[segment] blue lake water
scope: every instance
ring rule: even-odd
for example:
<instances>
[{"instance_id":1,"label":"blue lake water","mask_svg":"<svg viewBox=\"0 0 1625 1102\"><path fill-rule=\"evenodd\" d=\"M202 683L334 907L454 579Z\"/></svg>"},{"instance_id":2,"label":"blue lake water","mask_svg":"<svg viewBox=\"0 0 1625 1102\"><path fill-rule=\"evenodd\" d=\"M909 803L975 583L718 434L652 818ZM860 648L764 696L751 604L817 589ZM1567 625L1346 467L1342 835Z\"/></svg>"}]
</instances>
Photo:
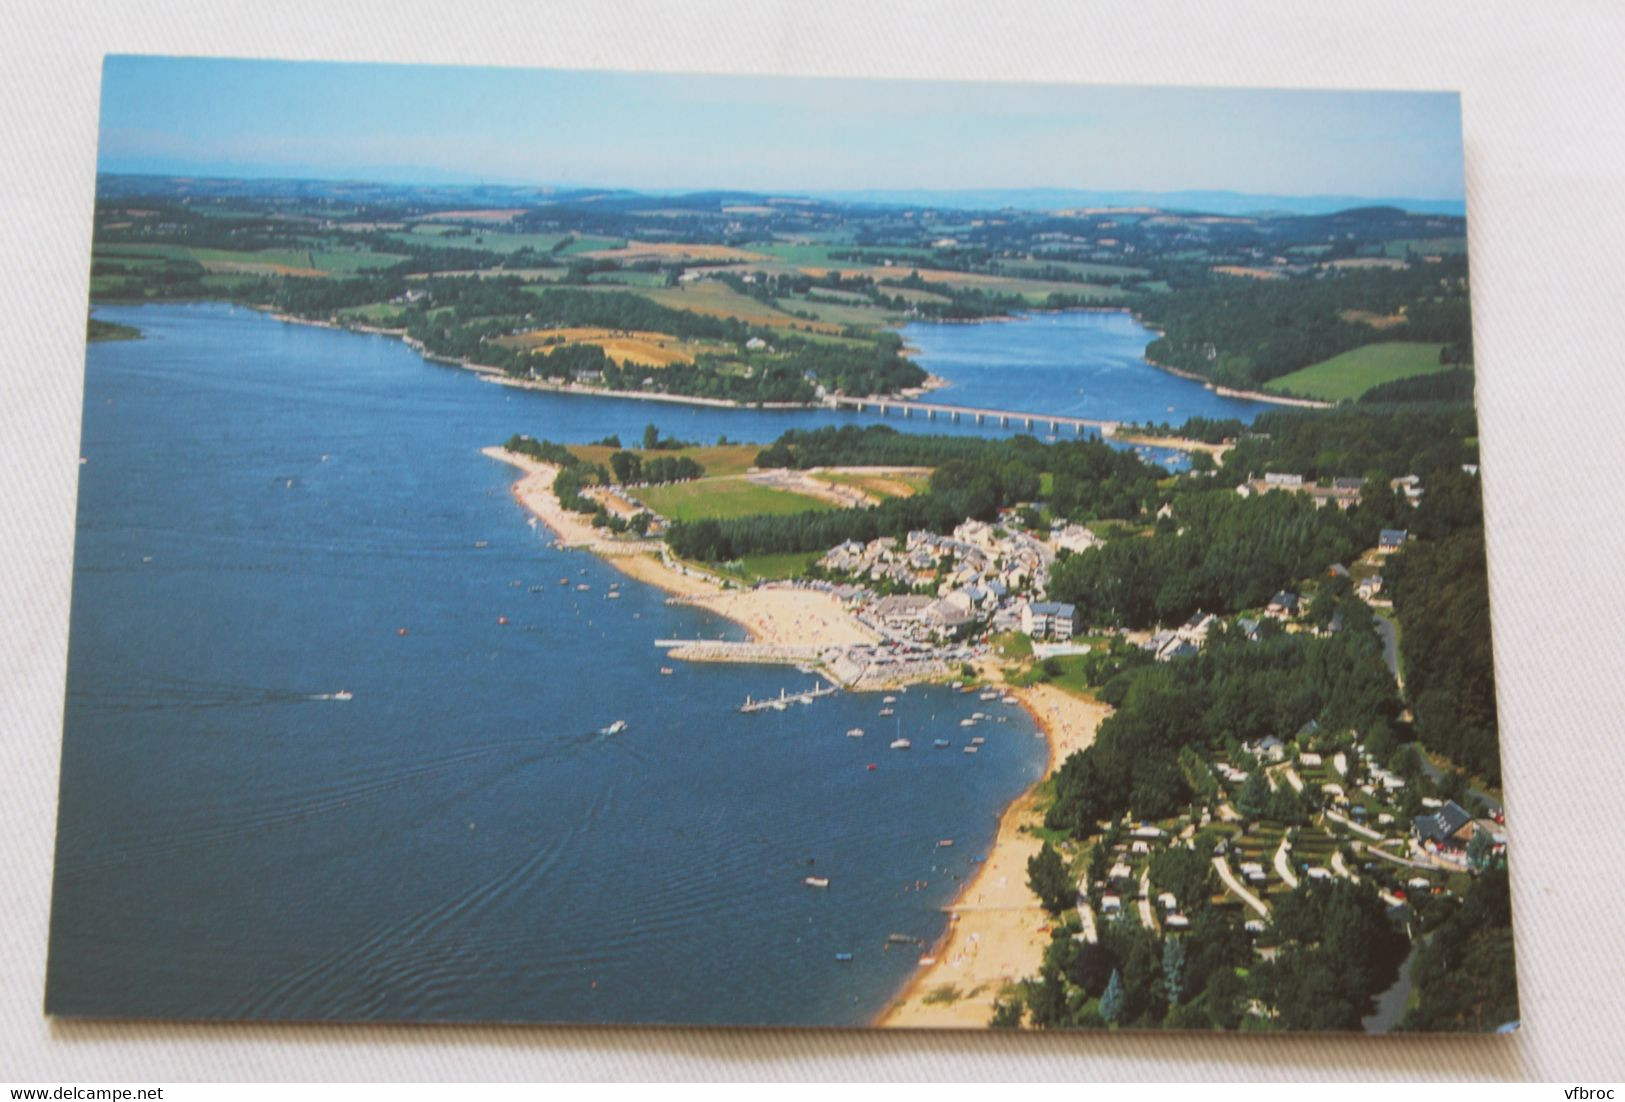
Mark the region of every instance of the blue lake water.
<instances>
[{"instance_id":1,"label":"blue lake water","mask_svg":"<svg viewBox=\"0 0 1625 1102\"><path fill-rule=\"evenodd\" d=\"M586 553L556 551L509 496L512 470L478 453L516 431L567 441L638 435L649 420L682 437L768 440L788 428L864 420L854 413L737 411L518 392L427 362L396 340L279 323L252 311L211 304L97 309L97 316L141 327L145 339L89 346L48 1000L55 1013L109 1016L860 1024L880 1011L915 969L915 951L884 949L891 932L932 940L946 927L944 910L993 837L999 811L1042 773L1046 750L1023 712L934 688L901 695L897 720L880 720L875 696L843 694L780 713L737 714L735 704L809 681L787 668L683 665L662 677L654 638L741 635L727 622L665 601ZM997 712L980 755L963 756L961 719L975 709ZM897 729L915 740L909 753L885 749ZM1011 332L1015 326L953 326L955 333ZM807 874L829 876L827 891L803 886Z\"/></svg>"},{"instance_id":2,"label":"blue lake water","mask_svg":"<svg viewBox=\"0 0 1625 1102\"><path fill-rule=\"evenodd\" d=\"M1155 335L1125 311L1071 311L1027 314L1016 320L965 324L911 323L900 330L916 361L932 373L952 381L950 387L932 393L933 400L959 405L1142 423L1182 424L1188 417L1236 418L1249 423L1265 405L1221 396L1203 386L1152 367L1144 362L1144 350Z\"/></svg>"}]
</instances>

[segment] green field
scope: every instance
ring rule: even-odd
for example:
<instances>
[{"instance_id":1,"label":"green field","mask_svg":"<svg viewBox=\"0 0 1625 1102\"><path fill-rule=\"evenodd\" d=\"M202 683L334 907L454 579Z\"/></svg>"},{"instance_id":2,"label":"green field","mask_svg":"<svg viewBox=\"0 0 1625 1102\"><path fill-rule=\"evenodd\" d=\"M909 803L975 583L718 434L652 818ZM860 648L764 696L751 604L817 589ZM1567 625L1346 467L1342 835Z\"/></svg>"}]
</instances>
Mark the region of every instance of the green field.
<instances>
[{"instance_id":1,"label":"green field","mask_svg":"<svg viewBox=\"0 0 1625 1102\"><path fill-rule=\"evenodd\" d=\"M367 305L343 309L337 312L340 319L360 321L376 325L392 323L399 319L403 311L401 307L388 303L373 303Z\"/></svg>"},{"instance_id":2,"label":"green field","mask_svg":"<svg viewBox=\"0 0 1625 1102\"><path fill-rule=\"evenodd\" d=\"M832 504L806 495L758 485L736 476L671 484L638 490L637 496L654 511L672 520L723 519L761 514L781 515L812 511L826 511L836 508Z\"/></svg>"},{"instance_id":3,"label":"green field","mask_svg":"<svg viewBox=\"0 0 1625 1102\"><path fill-rule=\"evenodd\" d=\"M1366 345L1267 382L1263 388L1270 392L1333 401L1353 400L1374 386L1400 379L1445 371L1454 366L1438 362L1442 344L1431 342L1392 341Z\"/></svg>"},{"instance_id":4,"label":"green field","mask_svg":"<svg viewBox=\"0 0 1625 1102\"><path fill-rule=\"evenodd\" d=\"M421 247L474 249L506 255L527 247L540 254L547 254L570 235L562 233L527 233L476 229L466 235L453 232L460 227L421 224L413 230L389 233L388 238Z\"/></svg>"},{"instance_id":5,"label":"green field","mask_svg":"<svg viewBox=\"0 0 1625 1102\"><path fill-rule=\"evenodd\" d=\"M170 245L114 244L98 252L98 259L127 264L155 260L193 261L212 270L236 271L248 274L282 274L313 272L346 274L386 268L404 259L401 255L373 252L364 248L349 246L329 248L317 243L308 249L286 248L244 251Z\"/></svg>"},{"instance_id":6,"label":"green field","mask_svg":"<svg viewBox=\"0 0 1625 1102\"><path fill-rule=\"evenodd\" d=\"M666 286L667 276L665 272L657 271L645 271L633 269L622 269L617 271L592 273L588 278L591 284L610 284L630 287L657 288Z\"/></svg>"},{"instance_id":7,"label":"green field","mask_svg":"<svg viewBox=\"0 0 1625 1102\"><path fill-rule=\"evenodd\" d=\"M800 577L812 563L816 562L821 556L819 551L747 556L727 568L727 572L751 582L780 580Z\"/></svg>"}]
</instances>

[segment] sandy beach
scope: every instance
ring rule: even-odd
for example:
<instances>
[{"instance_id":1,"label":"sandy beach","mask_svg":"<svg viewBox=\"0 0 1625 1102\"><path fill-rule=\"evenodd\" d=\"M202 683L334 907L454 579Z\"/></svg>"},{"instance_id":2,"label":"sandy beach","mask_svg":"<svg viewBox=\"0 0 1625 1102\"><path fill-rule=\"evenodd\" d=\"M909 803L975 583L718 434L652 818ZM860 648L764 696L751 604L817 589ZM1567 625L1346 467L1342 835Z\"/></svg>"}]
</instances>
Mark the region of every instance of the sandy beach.
<instances>
[{"instance_id":1,"label":"sandy beach","mask_svg":"<svg viewBox=\"0 0 1625 1102\"><path fill-rule=\"evenodd\" d=\"M1041 823L1036 784L1006 809L988 859L951 907L949 931L932 952L936 962L921 968L891 1007L876 1019L875 1025L904 1028L984 1028L989 1022L995 1001L1007 985L1036 973L1049 938L1051 920L1027 886L1027 862L1042 846L1038 839L1023 829ZM1109 708L1045 684L1011 691L1034 718L1047 738L1050 751L1046 779L1073 753L1090 745Z\"/></svg>"},{"instance_id":2,"label":"sandy beach","mask_svg":"<svg viewBox=\"0 0 1625 1102\"><path fill-rule=\"evenodd\" d=\"M1005 809L988 859L951 906L949 931L931 953L936 962L922 968L876 1024L891 1027L934 1028L984 1028L1004 987L1035 972L1049 938L1050 918L1027 887L1026 863L1041 844L1027 829L1041 822L1036 784ZM591 550L630 576L743 625L758 643L830 646L873 641L877 636L826 593L790 587L726 588L719 581L663 559L658 541L615 539L591 525L584 516L564 510L551 490L558 467L492 446L483 454L519 469L523 476L513 485L514 498L556 532L566 545ZM1045 779L1071 754L1090 745L1109 708L1046 684L1010 690L1034 719L1049 745ZM988 662L980 672L987 681L998 681L997 665ZM927 997L950 988L957 993L954 998Z\"/></svg>"},{"instance_id":3,"label":"sandy beach","mask_svg":"<svg viewBox=\"0 0 1625 1102\"><path fill-rule=\"evenodd\" d=\"M629 576L742 625L760 643L825 647L876 641L877 635L845 610L831 594L785 586L767 586L750 589L728 588L712 576L669 560L661 541L619 538L592 526L587 516L564 509L551 489L559 467L495 446L482 449L482 454L519 469L523 476L512 485L515 499L556 533L566 546L590 550Z\"/></svg>"}]
</instances>

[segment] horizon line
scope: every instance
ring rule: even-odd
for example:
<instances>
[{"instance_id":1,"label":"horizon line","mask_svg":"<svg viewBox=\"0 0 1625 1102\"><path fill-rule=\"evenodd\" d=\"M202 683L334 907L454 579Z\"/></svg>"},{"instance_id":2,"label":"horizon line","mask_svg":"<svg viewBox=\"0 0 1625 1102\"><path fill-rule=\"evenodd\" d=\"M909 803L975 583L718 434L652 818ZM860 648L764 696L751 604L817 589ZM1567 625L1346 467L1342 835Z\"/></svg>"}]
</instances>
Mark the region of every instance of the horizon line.
<instances>
[{"instance_id":1,"label":"horizon line","mask_svg":"<svg viewBox=\"0 0 1625 1102\"><path fill-rule=\"evenodd\" d=\"M906 196L986 196L1046 193L1105 196L1190 197L1202 196L1299 202L1351 202L1353 210L1363 206L1391 206L1416 214L1442 214L1441 210L1417 210L1414 206L1448 207L1450 216L1466 217L1466 197L1365 195L1324 192L1262 192L1223 188L1197 188L1163 189L1094 187L1047 184L1013 186L797 188L769 189L718 185L700 186L635 187L611 184L556 182L515 182L511 180L465 180L387 179L357 175L316 175L265 173L139 171L97 166L97 179L111 176L173 181L274 182L301 184L353 185L434 190L481 188L514 191L600 192L652 197L728 194L772 198L839 199L858 201L855 197L900 197L889 202L876 198L875 205L922 205L901 199ZM941 201L938 205L969 209L1001 209Z\"/></svg>"}]
</instances>

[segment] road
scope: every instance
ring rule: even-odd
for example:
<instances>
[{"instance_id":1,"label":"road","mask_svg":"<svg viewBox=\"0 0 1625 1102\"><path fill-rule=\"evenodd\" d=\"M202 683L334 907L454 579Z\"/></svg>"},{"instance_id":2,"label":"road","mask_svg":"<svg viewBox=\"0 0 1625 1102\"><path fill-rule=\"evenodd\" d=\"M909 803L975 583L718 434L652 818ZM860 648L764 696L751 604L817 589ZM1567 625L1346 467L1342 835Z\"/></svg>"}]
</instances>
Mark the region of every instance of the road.
<instances>
[{"instance_id":1,"label":"road","mask_svg":"<svg viewBox=\"0 0 1625 1102\"><path fill-rule=\"evenodd\" d=\"M1298 877L1293 870L1288 855L1288 844L1284 837L1274 856L1274 867L1281 879L1291 888L1296 889L1300 882Z\"/></svg>"},{"instance_id":2,"label":"road","mask_svg":"<svg viewBox=\"0 0 1625 1102\"><path fill-rule=\"evenodd\" d=\"M1266 904L1244 886L1234 876L1225 858L1216 856L1213 860L1213 865L1221 880L1229 891L1266 920L1269 916L1269 910Z\"/></svg>"},{"instance_id":3,"label":"road","mask_svg":"<svg viewBox=\"0 0 1625 1102\"><path fill-rule=\"evenodd\" d=\"M1397 631L1393 623L1381 616L1374 616L1375 628L1382 643L1384 660L1399 687L1403 690L1403 679L1399 671L1398 662Z\"/></svg>"},{"instance_id":4,"label":"road","mask_svg":"<svg viewBox=\"0 0 1625 1102\"><path fill-rule=\"evenodd\" d=\"M1160 933L1160 926L1156 919L1155 912L1150 899L1149 868L1146 869L1140 881L1140 895L1138 901L1142 924L1154 933Z\"/></svg>"}]
</instances>

